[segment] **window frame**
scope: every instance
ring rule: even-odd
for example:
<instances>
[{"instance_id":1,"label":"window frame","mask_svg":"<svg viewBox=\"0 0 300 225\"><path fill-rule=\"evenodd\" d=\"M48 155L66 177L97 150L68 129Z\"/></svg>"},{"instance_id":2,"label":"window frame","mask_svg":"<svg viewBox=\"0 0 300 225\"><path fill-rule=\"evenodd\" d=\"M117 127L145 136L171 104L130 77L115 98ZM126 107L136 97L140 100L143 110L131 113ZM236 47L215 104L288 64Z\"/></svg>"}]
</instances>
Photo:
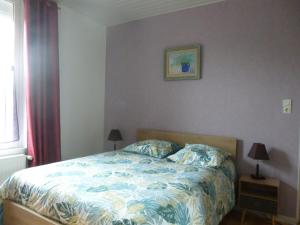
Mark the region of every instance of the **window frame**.
<instances>
[{"instance_id":1,"label":"window frame","mask_svg":"<svg viewBox=\"0 0 300 225\"><path fill-rule=\"evenodd\" d=\"M24 60L24 28L23 24L24 12L23 0L4 0L13 4L14 11L15 33L15 56L14 75L16 91L16 95L17 113L19 128L19 140L14 142L6 143L0 143L0 156L6 155L21 154L26 152L27 144L27 133L26 110L25 83L24 68L23 64Z\"/></svg>"}]
</instances>

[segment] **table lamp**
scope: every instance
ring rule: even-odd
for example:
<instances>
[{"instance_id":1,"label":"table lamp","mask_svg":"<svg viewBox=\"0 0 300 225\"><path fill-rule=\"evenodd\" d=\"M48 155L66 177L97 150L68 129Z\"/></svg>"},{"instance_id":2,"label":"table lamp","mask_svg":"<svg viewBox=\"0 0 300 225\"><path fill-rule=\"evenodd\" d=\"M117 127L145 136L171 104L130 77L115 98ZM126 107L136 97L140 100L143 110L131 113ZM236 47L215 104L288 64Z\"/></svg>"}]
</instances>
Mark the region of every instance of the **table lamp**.
<instances>
[{"instance_id":1,"label":"table lamp","mask_svg":"<svg viewBox=\"0 0 300 225\"><path fill-rule=\"evenodd\" d=\"M116 129L112 129L110 132L109 137L108 135L108 140L113 141L114 143L114 150L116 150L116 142L119 141L123 140L122 137L120 130Z\"/></svg>"},{"instance_id":2,"label":"table lamp","mask_svg":"<svg viewBox=\"0 0 300 225\"><path fill-rule=\"evenodd\" d=\"M251 177L254 179L265 179L265 177L261 176L259 172L259 160L269 160L269 156L266 150L266 148L264 144L258 143L254 143L251 148L248 154L248 158L249 157L253 159L257 160L256 170L256 174L254 176L252 173Z\"/></svg>"}]
</instances>

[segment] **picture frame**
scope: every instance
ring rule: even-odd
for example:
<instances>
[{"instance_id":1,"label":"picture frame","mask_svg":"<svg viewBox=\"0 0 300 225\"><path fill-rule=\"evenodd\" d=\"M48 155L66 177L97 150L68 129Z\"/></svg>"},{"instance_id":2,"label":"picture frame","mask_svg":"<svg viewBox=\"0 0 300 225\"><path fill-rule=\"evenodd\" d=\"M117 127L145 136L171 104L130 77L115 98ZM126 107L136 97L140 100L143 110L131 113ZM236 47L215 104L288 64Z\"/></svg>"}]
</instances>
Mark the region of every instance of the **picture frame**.
<instances>
[{"instance_id":1,"label":"picture frame","mask_svg":"<svg viewBox=\"0 0 300 225\"><path fill-rule=\"evenodd\" d=\"M200 80L200 65L201 67L200 57L201 45L188 45L190 46L185 46L173 48L169 48L165 50L164 57L164 68L165 72L164 75L164 79L168 81L171 80Z\"/></svg>"}]
</instances>

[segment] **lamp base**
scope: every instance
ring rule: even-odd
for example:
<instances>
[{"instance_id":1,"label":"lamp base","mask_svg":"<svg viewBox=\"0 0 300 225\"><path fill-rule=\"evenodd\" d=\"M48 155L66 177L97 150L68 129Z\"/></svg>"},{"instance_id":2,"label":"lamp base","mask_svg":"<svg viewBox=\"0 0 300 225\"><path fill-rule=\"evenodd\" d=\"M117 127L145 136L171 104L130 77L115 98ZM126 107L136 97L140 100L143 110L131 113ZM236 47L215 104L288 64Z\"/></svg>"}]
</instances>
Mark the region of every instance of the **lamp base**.
<instances>
[{"instance_id":1,"label":"lamp base","mask_svg":"<svg viewBox=\"0 0 300 225\"><path fill-rule=\"evenodd\" d=\"M251 175L252 180L253 179L260 180L264 180L267 179L263 176L259 176L252 174Z\"/></svg>"}]
</instances>

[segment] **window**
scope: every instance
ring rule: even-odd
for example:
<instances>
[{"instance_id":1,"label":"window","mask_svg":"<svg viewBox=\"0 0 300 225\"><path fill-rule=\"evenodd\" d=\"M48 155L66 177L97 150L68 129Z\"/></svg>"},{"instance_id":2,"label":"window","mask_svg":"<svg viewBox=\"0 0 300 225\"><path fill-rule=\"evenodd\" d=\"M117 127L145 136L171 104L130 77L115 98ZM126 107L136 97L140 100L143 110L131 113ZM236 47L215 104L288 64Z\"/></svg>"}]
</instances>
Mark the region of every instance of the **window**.
<instances>
[{"instance_id":1,"label":"window","mask_svg":"<svg viewBox=\"0 0 300 225\"><path fill-rule=\"evenodd\" d=\"M0 75L0 117L0 143L6 143L20 140L19 139L19 132L16 101L14 75L14 42L15 38L13 10L13 5L11 2L7 2L1 2L0 24L2 36L1 34L0 39Z\"/></svg>"},{"instance_id":2,"label":"window","mask_svg":"<svg viewBox=\"0 0 300 225\"><path fill-rule=\"evenodd\" d=\"M20 0L0 0L0 58L0 155L4 154L4 150L8 151L8 149L24 148L26 143L25 138L26 134L25 112L24 81L23 77L22 62L23 55L22 54L22 39L21 13Z\"/></svg>"}]
</instances>

